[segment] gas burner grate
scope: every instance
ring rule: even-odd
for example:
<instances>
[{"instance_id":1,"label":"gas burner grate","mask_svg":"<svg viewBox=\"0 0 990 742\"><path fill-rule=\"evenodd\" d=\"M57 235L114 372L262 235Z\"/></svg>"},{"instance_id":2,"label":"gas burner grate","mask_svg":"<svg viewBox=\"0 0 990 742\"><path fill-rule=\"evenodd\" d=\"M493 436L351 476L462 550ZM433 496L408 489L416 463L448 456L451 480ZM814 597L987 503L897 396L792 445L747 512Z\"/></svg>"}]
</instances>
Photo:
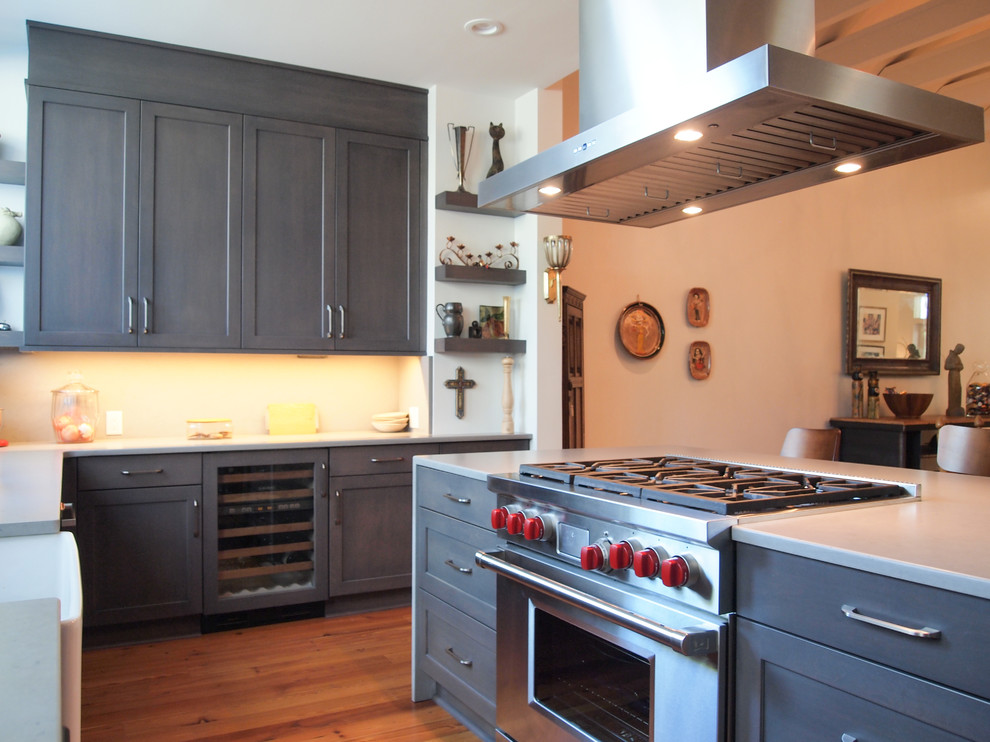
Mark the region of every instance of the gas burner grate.
<instances>
[{"instance_id":1,"label":"gas burner grate","mask_svg":"<svg viewBox=\"0 0 990 742\"><path fill-rule=\"evenodd\" d=\"M572 485L578 490L597 492L699 509L710 512L729 515L778 509L903 496L904 492L899 486L865 481L776 470L680 457L646 457L587 462L568 462L520 466L520 478L525 481L546 479Z\"/></svg>"}]
</instances>

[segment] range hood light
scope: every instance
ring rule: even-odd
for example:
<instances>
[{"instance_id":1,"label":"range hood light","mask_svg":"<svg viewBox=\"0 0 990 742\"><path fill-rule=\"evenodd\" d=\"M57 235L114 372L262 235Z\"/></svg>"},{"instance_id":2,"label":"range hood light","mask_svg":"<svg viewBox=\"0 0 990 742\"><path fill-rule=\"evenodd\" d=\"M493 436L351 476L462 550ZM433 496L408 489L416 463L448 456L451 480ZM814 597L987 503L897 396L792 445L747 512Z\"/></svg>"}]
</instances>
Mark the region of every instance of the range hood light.
<instances>
[{"instance_id":1,"label":"range hood light","mask_svg":"<svg viewBox=\"0 0 990 742\"><path fill-rule=\"evenodd\" d=\"M846 162L848 163L843 163L835 167L835 171L844 174L849 174L857 172L862 168L861 164L854 162Z\"/></svg>"},{"instance_id":2,"label":"range hood light","mask_svg":"<svg viewBox=\"0 0 990 742\"><path fill-rule=\"evenodd\" d=\"M556 186L548 185L538 189L539 193L548 196L555 196L561 192L561 188Z\"/></svg>"},{"instance_id":3,"label":"range hood light","mask_svg":"<svg viewBox=\"0 0 990 742\"><path fill-rule=\"evenodd\" d=\"M682 212L688 215L694 215L702 213L703 209L699 206L689 206L682 209Z\"/></svg>"},{"instance_id":4,"label":"range hood light","mask_svg":"<svg viewBox=\"0 0 990 742\"><path fill-rule=\"evenodd\" d=\"M702 132L690 128L686 129L681 129L675 133L674 138L679 141L690 142L696 141L702 138L703 136Z\"/></svg>"}]
</instances>

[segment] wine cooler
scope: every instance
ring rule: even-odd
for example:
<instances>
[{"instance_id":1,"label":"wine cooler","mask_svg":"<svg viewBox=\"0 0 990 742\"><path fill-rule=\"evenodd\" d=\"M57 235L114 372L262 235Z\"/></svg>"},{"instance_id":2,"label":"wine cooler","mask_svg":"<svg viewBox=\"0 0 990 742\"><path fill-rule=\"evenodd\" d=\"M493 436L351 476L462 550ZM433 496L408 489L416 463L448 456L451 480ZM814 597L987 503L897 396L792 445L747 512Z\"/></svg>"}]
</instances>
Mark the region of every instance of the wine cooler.
<instances>
[{"instance_id":1,"label":"wine cooler","mask_svg":"<svg viewBox=\"0 0 990 742\"><path fill-rule=\"evenodd\" d=\"M204 457L204 610L209 614L273 607L326 600L328 592L327 561L327 454L325 450L262 451L210 454Z\"/></svg>"}]
</instances>

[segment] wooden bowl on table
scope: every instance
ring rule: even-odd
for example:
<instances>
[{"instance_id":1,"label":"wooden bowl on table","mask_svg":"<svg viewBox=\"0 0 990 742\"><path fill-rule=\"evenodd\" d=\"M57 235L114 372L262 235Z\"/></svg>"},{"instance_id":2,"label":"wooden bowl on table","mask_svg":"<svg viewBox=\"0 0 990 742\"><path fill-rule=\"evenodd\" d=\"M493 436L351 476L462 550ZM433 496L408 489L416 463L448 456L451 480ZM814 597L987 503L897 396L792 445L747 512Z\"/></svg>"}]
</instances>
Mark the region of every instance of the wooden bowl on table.
<instances>
[{"instance_id":1,"label":"wooden bowl on table","mask_svg":"<svg viewBox=\"0 0 990 742\"><path fill-rule=\"evenodd\" d=\"M930 393L884 393L883 397L888 407L895 417L902 418L920 418L928 408L934 395Z\"/></svg>"}]
</instances>

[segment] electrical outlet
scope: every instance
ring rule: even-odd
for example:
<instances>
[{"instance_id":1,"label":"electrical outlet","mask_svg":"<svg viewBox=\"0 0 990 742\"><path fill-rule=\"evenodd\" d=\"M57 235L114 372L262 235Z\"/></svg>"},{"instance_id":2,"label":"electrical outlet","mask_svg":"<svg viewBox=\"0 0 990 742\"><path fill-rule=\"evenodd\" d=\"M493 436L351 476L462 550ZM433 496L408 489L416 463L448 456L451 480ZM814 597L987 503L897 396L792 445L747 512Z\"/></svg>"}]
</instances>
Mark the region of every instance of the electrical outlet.
<instances>
[{"instance_id":1,"label":"electrical outlet","mask_svg":"<svg viewBox=\"0 0 990 742\"><path fill-rule=\"evenodd\" d=\"M419 411L418 407L409 407L409 426L411 429L415 429L419 428L420 424L419 415Z\"/></svg>"},{"instance_id":2,"label":"electrical outlet","mask_svg":"<svg viewBox=\"0 0 990 742\"><path fill-rule=\"evenodd\" d=\"M106 411L106 434L109 436L118 436L123 434L123 426L122 411Z\"/></svg>"}]
</instances>

